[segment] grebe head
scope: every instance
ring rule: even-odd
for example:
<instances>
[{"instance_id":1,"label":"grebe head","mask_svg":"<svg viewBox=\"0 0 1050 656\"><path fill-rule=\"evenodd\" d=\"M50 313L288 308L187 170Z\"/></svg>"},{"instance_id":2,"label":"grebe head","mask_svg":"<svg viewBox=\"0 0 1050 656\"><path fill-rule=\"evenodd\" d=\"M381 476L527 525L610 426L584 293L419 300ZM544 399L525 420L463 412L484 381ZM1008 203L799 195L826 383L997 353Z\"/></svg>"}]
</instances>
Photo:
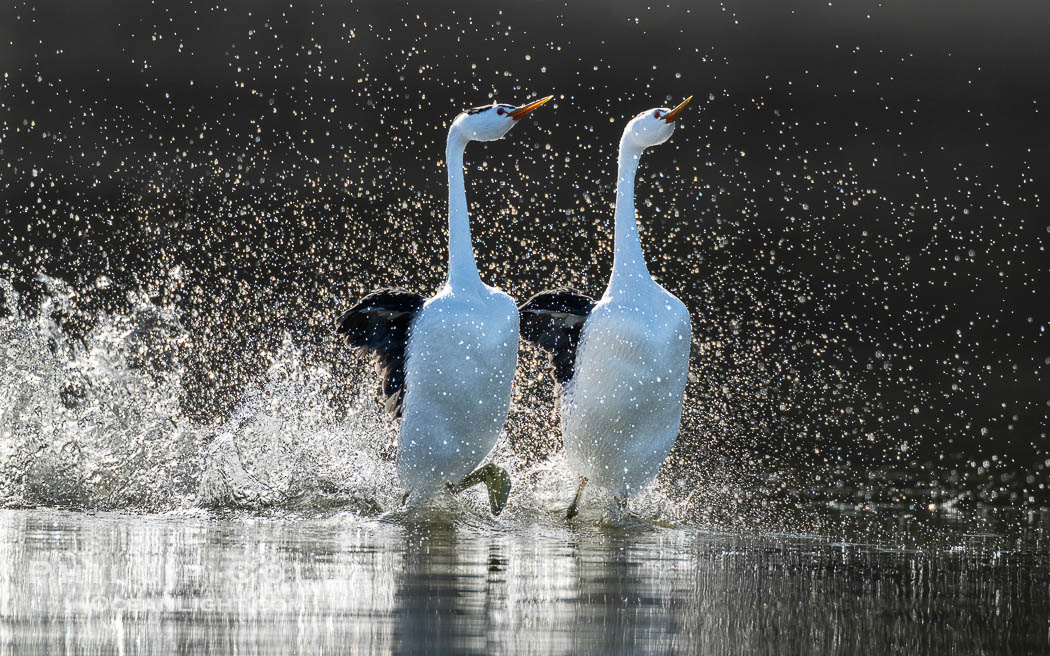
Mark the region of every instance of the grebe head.
<instances>
[{"instance_id":1,"label":"grebe head","mask_svg":"<svg viewBox=\"0 0 1050 656\"><path fill-rule=\"evenodd\" d=\"M624 131L623 141L642 149L661 144L669 139L673 133L675 126L674 121L682 110L691 100L692 95L673 109L663 108L656 108L644 111L629 122Z\"/></svg>"},{"instance_id":2,"label":"grebe head","mask_svg":"<svg viewBox=\"0 0 1050 656\"><path fill-rule=\"evenodd\" d=\"M453 123L452 128L467 139L473 141L493 141L501 138L524 116L550 100L554 97L549 96L521 106L495 103L491 105L468 109L457 116Z\"/></svg>"}]
</instances>

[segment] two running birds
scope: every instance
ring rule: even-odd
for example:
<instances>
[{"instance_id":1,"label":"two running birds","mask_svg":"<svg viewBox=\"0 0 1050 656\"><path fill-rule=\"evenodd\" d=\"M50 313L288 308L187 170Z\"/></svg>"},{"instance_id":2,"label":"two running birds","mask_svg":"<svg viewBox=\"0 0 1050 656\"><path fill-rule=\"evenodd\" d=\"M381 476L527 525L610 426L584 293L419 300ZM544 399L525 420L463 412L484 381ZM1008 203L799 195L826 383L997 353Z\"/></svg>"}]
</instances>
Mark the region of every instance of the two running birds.
<instances>
[{"instance_id":1,"label":"two running birds","mask_svg":"<svg viewBox=\"0 0 1050 656\"><path fill-rule=\"evenodd\" d=\"M336 332L351 347L371 354L381 379L388 413L401 420L396 467L408 499L423 500L445 489L456 492L484 482L493 514L500 514L512 489L509 475L489 460L508 412L520 337L548 351L560 399L562 435L569 464L582 477L566 516L576 515L582 490L588 481L611 491L622 504L656 475L679 431L691 340L690 316L684 304L653 280L646 267L635 218L634 189L639 159L646 148L665 142L674 132L674 122L691 97L673 109L657 108L643 112L627 123L619 147L613 271L602 298L595 300L568 288L541 292L518 307L509 295L481 281L473 251L463 175L463 156L468 142L500 140L522 118L551 99L547 97L522 106L498 104L470 109L457 116L449 130L446 152L449 192L449 260L447 282L430 299L401 289L380 289L366 296L336 319Z\"/></svg>"}]
</instances>

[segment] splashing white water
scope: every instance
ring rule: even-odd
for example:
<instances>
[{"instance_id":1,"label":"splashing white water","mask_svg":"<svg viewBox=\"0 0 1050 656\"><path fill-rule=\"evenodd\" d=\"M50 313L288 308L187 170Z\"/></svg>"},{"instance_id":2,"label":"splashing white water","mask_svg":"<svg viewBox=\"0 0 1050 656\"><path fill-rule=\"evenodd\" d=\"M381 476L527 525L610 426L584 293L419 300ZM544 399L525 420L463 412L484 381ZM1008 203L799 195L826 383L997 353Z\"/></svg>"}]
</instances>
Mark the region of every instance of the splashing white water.
<instances>
[{"instance_id":1,"label":"splashing white water","mask_svg":"<svg viewBox=\"0 0 1050 656\"><path fill-rule=\"evenodd\" d=\"M392 461L382 458L374 445L383 443L386 431L373 404L363 396L349 416L334 420L321 386L331 374L322 368L308 367L290 338L272 360L263 382L248 389L229 420L208 426L185 416L184 370L176 356L188 339L174 309L156 305L144 296L133 296L127 313L100 315L82 339L72 338L60 319L75 314L75 290L61 281L41 276L46 293L34 318L18 312L18 296L9 281L0 282L10 312L0 323L0 471L0 504L161 510L193 506L256 508L326 495L368 511L394 496Z\"/></svg>"},{"instance_id":2,"label":"splashing white water","mask_svg":"<svg viewBox=\"0 0 1050 656\"><path fill-rule=\"evenodd\" d=\"M119 509L156 512L191 508L321 510L334 508L370 515L398 508L402 499L393 458L394 427L383 415L370 380L342 382L355 390L348 410L334 410L331 395L334 374L328 367L315 365L291 336L286 336L260 380L244 388L228 419L204 423L187 415L194 399L188 398L180 350L193 347L175 309L155 304L146 295L134 294L125 313L102 313L91 318L92 328L77 339L63 321L83 313L75 303L79 293L61 280L40 276L46 293L33 317L18 312L19 298L10 282L0 281L9 312L0 322L0 445L0 506L44 505L85 509ZM560 456L527 465L520 462L503 438L495 453L497 462L511 471L516 484L508 514L527 516L563 513L577 481ZM488 508L482 490L473 490L454 499L440 499L436 503L460 513L484 515ZM637 499L645 514L672 517L671 504L655 489ZM584 517L601 520L611 501L598 490L589 490Z\"/></svg>"},{"instance_id":3,"label":"splashing white water","mask_svg":"<svg viewBox=\"0 0 1050 656\"><path fill-rule=\"evenodd\" d=\"M333 352L315 352L309 336L284 335L270 353L251 345L248 352L223 352L219 360L239 361L262 355L265 368L235 390L219 411L200 411L196 382L227 376L197 352L214 335L194 336L184 327L177 309L140 292L129 295L124 311L85 311L97 287L81 292L59 280L40 276L43 294L33 313L19 311L20 300L12 283L0 279L0 288L7 310L0 326L0 506L48 506L81 509L117 509L140 512L204 509L315 513L335 510L370 516L392 511L401 514L402 494L394 465L396 425L387 419L376 400L376 381L362 359L333 357ZM729 466L705 449L689 448L670 458L659 478L632 498L627 518L659 523L732 524L759 506L765 516L766 501L801 488L798 481L773 485L746 466ZM557 446L547 447L549 408L528 383L537 377L526 364L516 383L515 406L493 458L511 473L514 488L503 518L561 520L579 482ZM429 506L461 521L487 521L489 507L481 487L456 496L440 495ZM626 518L607 491L590 486L583 495L579 522L617 522ZM702 404L693 404L687 416L688 430L710 424Z\"/></svg>"},{"instance_id":4,"label":"splashing white water","mask_svg":"<svg viewBox=\"0 0 1050 656\"><path fill-rule=\"evenodd\" d=\"M233 416L219 427L208 447L198 493L198 503L209 506L317 505L327 501L373 513L391 505L397 497L395 472L392 459L383 457L378 446L387 442L387 430L374 402L361 394L347 417L334 421L323 388L331 374L326 368L305 366L301 353L288 337L274 358L263 384L249 390Z\"/></svg>"},{"instance_id":5,"label":"splashing white water","mask_svg":"<svg viewBox=\"0 0 1050 656\"><path fill-rule=\"evenodd\" d=\"M24 317L17 310L18 298L9 282L2 283L10 313L0 323L0 435L0 501L7 505L38 504L83 507L170 507L185 502L197 477L198 454L207 430L182 419L179 407L181 372L166 358L186 337L173 310L156 306L144 298L133 297L128 314L108 317L79 340L71 339L60 326L57 317L71 312L76 292L60 281L41 277L48 291L35 318Z\"/></svg>"}]
</instances>

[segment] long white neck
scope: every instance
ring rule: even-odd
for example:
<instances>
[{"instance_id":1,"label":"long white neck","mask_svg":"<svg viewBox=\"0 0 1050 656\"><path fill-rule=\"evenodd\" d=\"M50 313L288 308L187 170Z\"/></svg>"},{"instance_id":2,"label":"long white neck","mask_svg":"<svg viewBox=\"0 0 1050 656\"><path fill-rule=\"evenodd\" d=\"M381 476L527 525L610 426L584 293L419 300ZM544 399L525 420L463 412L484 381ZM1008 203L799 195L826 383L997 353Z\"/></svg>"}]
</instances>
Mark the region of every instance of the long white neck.
<instances>
[{"instance_id":1,"label":"long white neck","mask_svg":"<svg viewBox=\"0 0 1050 656\"><path fill-rule=\"evenodd\" d=\"M448 172L449 198L448 218L449 222L449 251L448 284L455 289L473 288L482 286L473 249L465 190L463 156L468 141L454 124L449 133L446 151L446 165Z\"/></svg>"},{"instance_id":2,"label":"long white neck","mask_svg":"<svg viewBox=\"0 0 1050 656\"><path fill-rule=\"evenodd\" d=\"M646 266L640 243L635 211L634 194L635 180L642 149L622 140L619 152L617 190L615 210L615 234L613 270L609 285L609 290L652 280Z\"/></svg>"}]
</instances>

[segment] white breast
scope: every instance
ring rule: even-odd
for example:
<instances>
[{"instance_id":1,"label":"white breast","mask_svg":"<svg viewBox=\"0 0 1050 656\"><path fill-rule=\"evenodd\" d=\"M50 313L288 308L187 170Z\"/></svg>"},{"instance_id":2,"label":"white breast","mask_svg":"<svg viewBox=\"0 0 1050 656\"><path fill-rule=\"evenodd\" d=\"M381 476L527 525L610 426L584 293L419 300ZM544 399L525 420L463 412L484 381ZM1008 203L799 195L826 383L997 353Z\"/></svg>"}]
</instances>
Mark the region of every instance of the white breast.
<instances>
[{"instance_id":1,"label":"white breast","mask_svg":"<svg viewBox=\"0 0 1050 656\"><path fill-rule=\"evenodd\" d=\"M493 449L506 418L510 401L510 391L516 366L519 331L518 311L512 299L500 291L488 288L480 294L453 292L447 287L426 303L412 324L407 350L406 390L398 456L398 469L405 487L411 492L427 495L439 489L448 481L458 481L477 467Z\"/></svg>"},{"instance_id":2,"label":"white breast","mask_svg":"<svg viewBox=\"0 0 1050 656\"><path fill-rule=\"evenodd\" d=\"M677 298L654 284L650 289L631 295L606 296L594 308L584 325L577 353L574 379L565 390L562 406L563 433L567 455L577 470L594 482L622 496L632 494L653 478L672 447L679 429L689 358L691 332L688 311Z\"/></svg>"}]
</instances>

